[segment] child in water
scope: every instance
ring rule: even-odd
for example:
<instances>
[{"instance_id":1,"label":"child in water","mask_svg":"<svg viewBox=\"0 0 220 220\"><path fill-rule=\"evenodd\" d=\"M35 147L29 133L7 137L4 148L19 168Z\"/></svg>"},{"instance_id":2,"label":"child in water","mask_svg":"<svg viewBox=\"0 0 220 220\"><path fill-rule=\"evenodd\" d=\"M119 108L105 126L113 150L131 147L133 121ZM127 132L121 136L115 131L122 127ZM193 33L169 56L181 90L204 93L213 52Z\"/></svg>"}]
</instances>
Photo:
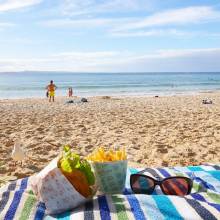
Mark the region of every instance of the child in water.
<instances>
[{"instance_id":1,"label":"child in water","mask_svg":"<svg viewBox=\"0 0 220 220\"><path fill-rule=\"evenodd\" d=\"M71 86L68 90L68 94L70 98L71 97L73 96L73 92Z\"/></svg>"}]
</instances>

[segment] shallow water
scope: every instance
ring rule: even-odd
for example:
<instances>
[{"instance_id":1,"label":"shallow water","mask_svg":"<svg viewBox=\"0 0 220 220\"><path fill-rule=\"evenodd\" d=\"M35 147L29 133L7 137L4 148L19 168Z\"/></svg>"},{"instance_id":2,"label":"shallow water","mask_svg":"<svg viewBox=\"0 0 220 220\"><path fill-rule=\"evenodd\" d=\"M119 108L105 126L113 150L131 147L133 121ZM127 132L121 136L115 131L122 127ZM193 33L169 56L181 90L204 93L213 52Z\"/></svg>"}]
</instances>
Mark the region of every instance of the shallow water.
<instances>
[{"instance_id":1,"label":"shallow water","mask_svg":"<svg viewBox=\"0 0 220 220\"><path fill-rule=\"evenodd\" d=\"M54 72L22 72L18 73L0 73L0 98L14 98L37 97L45 97L45 87L52 79L58 88L55 94L64 96L67 95L68 87L73 87L74 95L81 96L114 95L126 96L135 95L167 95L188 93L219 90L220 88L220 73L76 73Z\"/></svg>"}]
</instances>

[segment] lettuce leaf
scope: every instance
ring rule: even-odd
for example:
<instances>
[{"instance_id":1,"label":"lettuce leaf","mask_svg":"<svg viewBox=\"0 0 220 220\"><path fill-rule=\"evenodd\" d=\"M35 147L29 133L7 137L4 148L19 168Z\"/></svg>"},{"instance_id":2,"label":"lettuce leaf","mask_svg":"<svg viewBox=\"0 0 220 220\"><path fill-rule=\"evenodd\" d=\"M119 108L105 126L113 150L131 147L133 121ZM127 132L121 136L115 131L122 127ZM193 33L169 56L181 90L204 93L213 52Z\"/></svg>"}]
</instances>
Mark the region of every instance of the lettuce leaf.
<instances>
[{"instance_id":1,"label":"lettuce leaf","mask_svg":"<svg viewBox=\"0 0 220 220\"><path fill-rule=\"evenodd\" d=\"M80 164L79 170L83 172L85 175L88 181L89 185L94 185L95 181L94 173L92 172L90 164L89 165L88 161L84 160L82 160Z\"/></svg>"},{"instance_id":2,"label":"lettuce leaf","mask_svg":"<svg viewBox=\"0 0 220 220\"><path fill-rule=\"evenodd\" d=\"M83 172L86 177L89 184L89 185L93 185L95 182L95 178L90 165L87 160L81 160L79 155L76 154L72 152L70 147L71 146L67 145L63 147L63 155L60 161L60 166L62 170L68 172L72 172L76 169L81 170L79 171Z\"/></svg>"}]
</instances>

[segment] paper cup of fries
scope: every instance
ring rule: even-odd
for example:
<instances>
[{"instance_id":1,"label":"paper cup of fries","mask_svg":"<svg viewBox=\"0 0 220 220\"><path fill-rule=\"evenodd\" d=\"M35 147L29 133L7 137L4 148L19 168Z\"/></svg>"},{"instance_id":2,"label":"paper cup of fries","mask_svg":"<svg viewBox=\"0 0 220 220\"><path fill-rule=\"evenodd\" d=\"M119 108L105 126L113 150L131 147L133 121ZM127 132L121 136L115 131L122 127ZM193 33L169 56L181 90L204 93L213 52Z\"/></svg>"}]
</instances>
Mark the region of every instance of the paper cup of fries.
<instances>
[{"instance_id":1,"label":"paper cup of fries","mask_svg":"<svg viewBox=\"0 0 220 220\"><path fill-rule=\"evenodd\" d=\"M124 149L115 151L113 150L105 151L102 147L97 150L86 158L90 161L93 168L96 179L96 183L98 187L99 192L102 193L107 194L111 194L122 193L123 190L125 186L126 175L127 171L127 159L126 154Z\"/></svg>"}]
</instances>

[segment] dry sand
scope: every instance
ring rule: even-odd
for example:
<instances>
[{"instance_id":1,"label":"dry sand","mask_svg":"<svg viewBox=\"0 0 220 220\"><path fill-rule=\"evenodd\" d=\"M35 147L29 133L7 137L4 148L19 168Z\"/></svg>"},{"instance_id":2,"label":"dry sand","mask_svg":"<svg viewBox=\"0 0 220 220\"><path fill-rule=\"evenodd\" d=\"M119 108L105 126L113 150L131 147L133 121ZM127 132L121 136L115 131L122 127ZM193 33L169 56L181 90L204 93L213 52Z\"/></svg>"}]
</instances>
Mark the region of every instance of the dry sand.
<instances>
[{"instance_id":1,"label":"dry sand","mask_svg":"<svg viewBox=\"0 0 220 220\"><path fill-rule=\"evenodd\" d=\"M220 163L220 93L205 93L196 95L161 97L157 98L153 97L124 98L120 97L110 97L112 98L100 97L89 98L89 103L75 104L64 104L67 98L58 98L55 103L50 103L44 99L0 100L0 173L1 179L6 178L19 178L30 175L40 170L51 160L58 155L60 148L46 143L50 142L56 145L68 143L77 148L76 150L82 155L86 155L99 146L126 146L129 158L130 165L142 167L151 166L197 165L205 162ZM22 166L18 165L14 166L11 157L11 153L15 139L20 139L27 153L27 157ZM213 100L214 104L210 105L204 105L201 100L207 97Z\"/></svg>"}]
</instances>

